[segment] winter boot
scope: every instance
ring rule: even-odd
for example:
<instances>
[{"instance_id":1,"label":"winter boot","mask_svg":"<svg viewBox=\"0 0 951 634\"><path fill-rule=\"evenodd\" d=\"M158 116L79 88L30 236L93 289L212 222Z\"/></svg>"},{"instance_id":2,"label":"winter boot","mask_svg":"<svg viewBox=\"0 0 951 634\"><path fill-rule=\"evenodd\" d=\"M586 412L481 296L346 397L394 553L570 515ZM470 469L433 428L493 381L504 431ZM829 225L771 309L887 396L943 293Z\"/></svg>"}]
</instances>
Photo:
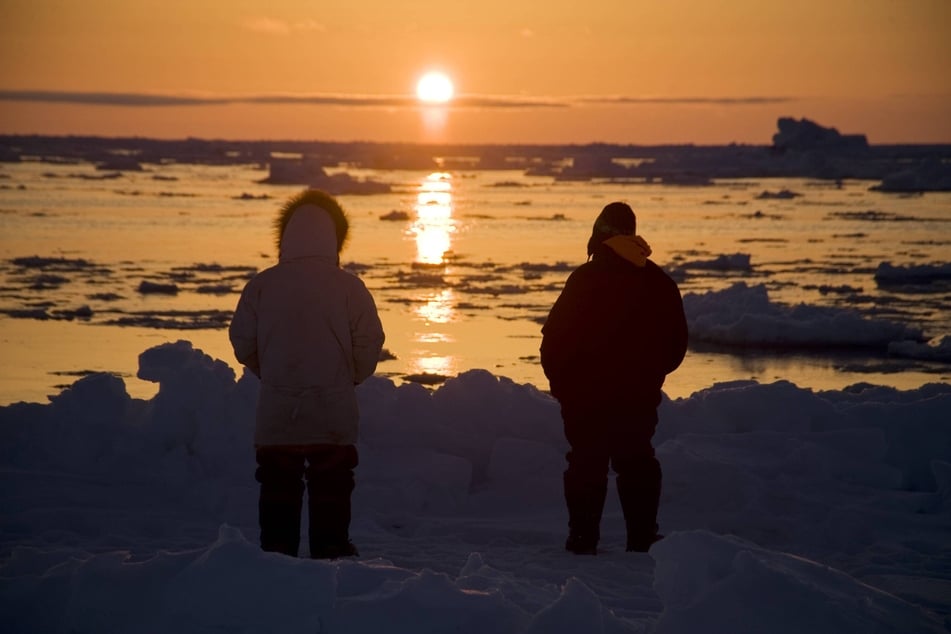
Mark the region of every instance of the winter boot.
<instances>
[{"instance_id":1,"label":"winter boot","mask_svg":"<svg viewBox=\"0 0 951 634\"><path fill-rule=\"evenodd\" d=\"M627 551L647 552L652 544L661 538L658 532L657 516L660 498L662 474L659 462L654 457L650 456L622 464L616 479L617 488L627 530Z\"/></svg>"},{"instance_id":2,"label":"winter boot","mask_svg":"<svg viewBox=\"0 0 951 634\"><path fill-rule=\"evenodd\" d=\"M343 557L355 557L359 556L358 550L352 542L348 541L347 542L330 545L319 544L311 547L311 558L316 559L335 559Z\"/></svg>"},{"instance_id":3,"label":"winter boot","mask_svg":"<svg viewBox=\"0 0 951 634\"><path fill-rule=\"evenodd\" d=\"M564 473L564 490L569 518L569 534L564 549L575 554L595 555L600 537L600 523L607 490L607 480L597 483L579 479L570 469Z\"/></svg>"},{"instance_id":4,"label":"winter boot","mask_svg":"<svg viewBox=\"0 0 951 634\"><path fill-rule=\"evenodd\" d=\"M282 553L289 556L296 557L299 551L302 498L304 488L303 481L299 480L273 481L262 481L259 500L260 541L262 550Z\"/></svg>"},{"instance_id":5,"label":"winter boot","mask_svg":"<svg viewBox=\"0 0 951 634\"><path fill-rule=\"evenodd\" d=\"M569 532L569 536L566 541L565 546L566 551L572 552L577 555L597 555L597 548L598 538L588 535L583 535Z\"/></svg>"},{"instance_id":6,"label":"winter boot","mask_svg":"<svg viewBox=\"0 0 951 634\"><path fill-rule=\"evenodd\" d=\"M658 541L660 541L664 536L656 532L648 542L647 538L642 540L638 539L632 540L630 536L628 537L626 549L627 552L648 552L651 546Z\"/></svg>"},{"instance_id":7,"label":"winter boot","mask_svg":"<svg viewBox=\"0 0 951 634\"><path fill-rule=\"evenodd\" d=\"M349 538L349 528L351 520L351 496L355 483L352 469L356 462L355 449L341 447L313 457L307 471L308 504L309 518L309 541L311 557L330 559L358 555L358 551Z\"/></svg>"}]
</instances>

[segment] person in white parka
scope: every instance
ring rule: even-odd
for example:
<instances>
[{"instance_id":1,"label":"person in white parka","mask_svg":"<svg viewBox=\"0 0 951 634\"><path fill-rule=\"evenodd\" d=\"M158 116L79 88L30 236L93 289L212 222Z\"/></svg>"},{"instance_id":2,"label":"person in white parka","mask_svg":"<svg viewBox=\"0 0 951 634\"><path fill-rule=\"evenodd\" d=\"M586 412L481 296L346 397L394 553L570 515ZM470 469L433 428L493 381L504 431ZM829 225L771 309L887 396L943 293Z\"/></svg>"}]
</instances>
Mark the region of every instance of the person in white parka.
<instances>
[{"instance_id":1,"label":"person in white parka","mask_svg":"<svg viewBox=\"0 0 951 634\"><path fill-rule=\"evenodd\" d=\"M357 442L359 417L355 387L375 372L385 336L372 295L358 277L340 268L339 255L348 237L349 225L345 212L332 196L311 188L295 195L281 208L275 224L279 251L279 263L256 274L244 287L228 331L236 358L261 379L254 441L257 461L256 479L260 484L259 515L261 549L298 556L305 477L308 499L310 556L316 559L358 555L349 537L354 470L358 463Z\"/></svg>"}]
</instances>

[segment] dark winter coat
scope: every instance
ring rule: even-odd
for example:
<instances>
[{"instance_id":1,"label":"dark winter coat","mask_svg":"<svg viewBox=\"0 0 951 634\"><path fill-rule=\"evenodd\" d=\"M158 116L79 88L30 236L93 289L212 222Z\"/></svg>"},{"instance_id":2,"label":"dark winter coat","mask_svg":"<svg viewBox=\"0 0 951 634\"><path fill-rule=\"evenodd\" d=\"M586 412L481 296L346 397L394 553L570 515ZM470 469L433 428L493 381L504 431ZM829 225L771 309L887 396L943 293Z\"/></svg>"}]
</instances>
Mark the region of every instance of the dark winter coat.
<instances>
[{"instance_id":1,"label":"dark winter coat","mask_svg":"<svg viewBox=\"0 0 951 634\"><path fill-rule=\"evenodd\" d=\"M681 295L675 282L656 264L648 259L640 266L620 256L605 243L594 249L593 258L575 270L569 277L542 330L541 362L553 396L568 407L620 407L655 408L661 402L661 390L666 376L681 364L687 348L687 328Z\"/></svg>"}]
</instances>

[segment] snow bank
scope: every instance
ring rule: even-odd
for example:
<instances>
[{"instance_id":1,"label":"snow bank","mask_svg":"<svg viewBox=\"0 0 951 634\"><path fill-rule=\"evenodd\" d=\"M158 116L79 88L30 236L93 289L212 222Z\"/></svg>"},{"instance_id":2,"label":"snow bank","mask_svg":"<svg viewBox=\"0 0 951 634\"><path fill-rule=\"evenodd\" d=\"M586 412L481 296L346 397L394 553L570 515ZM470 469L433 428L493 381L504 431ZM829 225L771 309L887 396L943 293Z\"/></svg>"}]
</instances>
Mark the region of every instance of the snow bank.
<instances>
[{"instance_id":1,"label":"snow bank","mask_svg":"<svg viewBox=\"0 0 951 634\"><path fill-rule=\"evenodd\" d=\"M776 634L861 632L865 633L938 632L943 630L940 624L900 599L860 583L839 571L806 559L769 551L734 537L716 535L703 531L690 531L673 535L655 545L651 552L656 561L655 586L666 607L655 628L657 634L688 632L728 632L735 634L770 632ZM783 619L777 620L776 614L785 614Z\"/></svg>"},{"instance_id":2,"label":"snow bank","mask_svg":"<svg viewBox=\"0 0 951 634\"><path fill-rule=\"evenodd\" d=\"M951 386L937 383L909 392L860 384L842 391L816 393L785 382L720 384L678 401L664 400L655 444L665 472L660 523L667 536L646 555L623 552L623 524L612 492L605 513L600 556L576 558L562 550L565 524L561 485L565 447L557 405L547 394L480 370L468 371L433 391L374 377L358 389L362 420L352 533L364 557L336 562L297 560L258 550L252 433L257 382L181 341L149 349L140 356L140 377L159 382L159 393L149 401L130 399L120 378L100 374L82 378L45 405L21 403L0 408L0 608L7 631L238 631L329 632L568 632L941 631L951 615L947 538L951 525Z\"/></svg>"},{"instance_id":3,"label":"snow bank","mask_svg":"<svg viewBox=\"0 0 951 634\"><path fill-rule=\"evenodd\" d=\"M866 317L856 310L816 306L803 304L788 306L771 302L766 288L763 284L750 286L743 282L738 282L725 289L698 294L686 293L683 299L692 341L729 346L767 348L879 348L884 351L891 342L908 340L921 341L924 337L921 331L901 323Z\"/></svg>"}]
</instances>

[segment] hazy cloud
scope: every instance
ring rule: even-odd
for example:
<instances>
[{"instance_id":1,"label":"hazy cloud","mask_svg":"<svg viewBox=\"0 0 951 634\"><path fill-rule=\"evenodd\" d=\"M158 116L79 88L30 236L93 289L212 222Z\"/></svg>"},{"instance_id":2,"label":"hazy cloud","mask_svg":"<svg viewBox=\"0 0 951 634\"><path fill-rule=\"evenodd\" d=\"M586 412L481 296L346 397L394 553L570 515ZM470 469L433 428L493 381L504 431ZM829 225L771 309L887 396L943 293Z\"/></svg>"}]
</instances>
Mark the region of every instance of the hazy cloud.
<instances>
[{"instance_id":1,"label":"hazy cloud","mask_svg":"<svg viewBox=\"0 0 951 634\"><path fill-rule=\"evenodd\" d=\"M469 108L562 108L570 107L569 103L563 100L540 97L500 96L472 95L461 95L454 98L451 103L452 107Z\"/></svg>"},{"instance_id":2,"label":"hazy cloud","mask_svg":"<svg viewBox=\"0 0 951 634\"><path fill-rule=\"evenodd\" d=\"M125 107L209 106L237 104L304 105L358 107L416 107L420 105L415 96L403 95L280 94L234 95L125 93L109 92L30 91L0 90L0 101L72 104L81 105ZM797 100L791 97L775 96L723 97L635 97L615 96L539 97L475 95L459 95L444 107L455 108L517 109L546 108L565 108L596 105L630 106L659 104L664 105L707 105L734 106L787 103Z\"/></svg>"},{"instance_id":3,"label":"hazy cloud","mask_svg":"<svg viewBox=\"0 0 951 634\"><path fill-rule=\"evenodd\" d=\"M755 96L733 97L638 97L613 96L591 96L577 98L573 100L579 103L592 104L615 105L658 104L679 105L745 105L776 104L792 102L799 99L786 96Z\"/></svg>"},{"instance_id":4,"label":"hazy cloud","mask_svg":"<svg viewBox=\"0 0 951 634\"><path fill-rule=\"evenodd\" d=\"M416 107L420 105L415 96L404 95L273 94L245 95L232 96L97 92L39 91L0 91L0 101L11 101L130 107L205 106L234 104L319 105L357 107ZM568 103L558 100L502 96L462 95L453 99L449 107L462 108L511 108L568 107Z\"/></svg>"},{"instance_id":5,"label":"hazy cloud","mask_svg":"<svg viewBox=\"0 0 951 634\"><path fill-rule=\"evenodd\" d=\"M243 28L256 32L272 34L286 34L295 31L324 31L327 29L323 25L312 19L307 19L294 22L289 22L284 20L262 16L246 18L241 24Z\"/></svg>"},{"instance_id":6,"label":"hazy cloud","mask_svg":"<svg viewBox=\"0 0 951 634\"><path fill-rule=\"evenodd\" d=\"M224 96L204 95L177 95L138 93L91 92L45 91L0 91L0 101L21 101L51 103L64 103L84 105L131 107L204 106L235 104L284 104L362 106L382 106L387 107L417 105L416 97L404 96L393 96L278 94Z\"/></svg>"},{"instance_id":7,"label":"hazy cloud","mask_svg":"<svg viewBox=\"0 0 951 634\"><path fill-rule=\"evenodd\" d=\"M292 26L293 30L304 31L317 31L322 32L327 30L323 24L311 19L308 19L296 22Z\"/></svg>"}]
</instances>

